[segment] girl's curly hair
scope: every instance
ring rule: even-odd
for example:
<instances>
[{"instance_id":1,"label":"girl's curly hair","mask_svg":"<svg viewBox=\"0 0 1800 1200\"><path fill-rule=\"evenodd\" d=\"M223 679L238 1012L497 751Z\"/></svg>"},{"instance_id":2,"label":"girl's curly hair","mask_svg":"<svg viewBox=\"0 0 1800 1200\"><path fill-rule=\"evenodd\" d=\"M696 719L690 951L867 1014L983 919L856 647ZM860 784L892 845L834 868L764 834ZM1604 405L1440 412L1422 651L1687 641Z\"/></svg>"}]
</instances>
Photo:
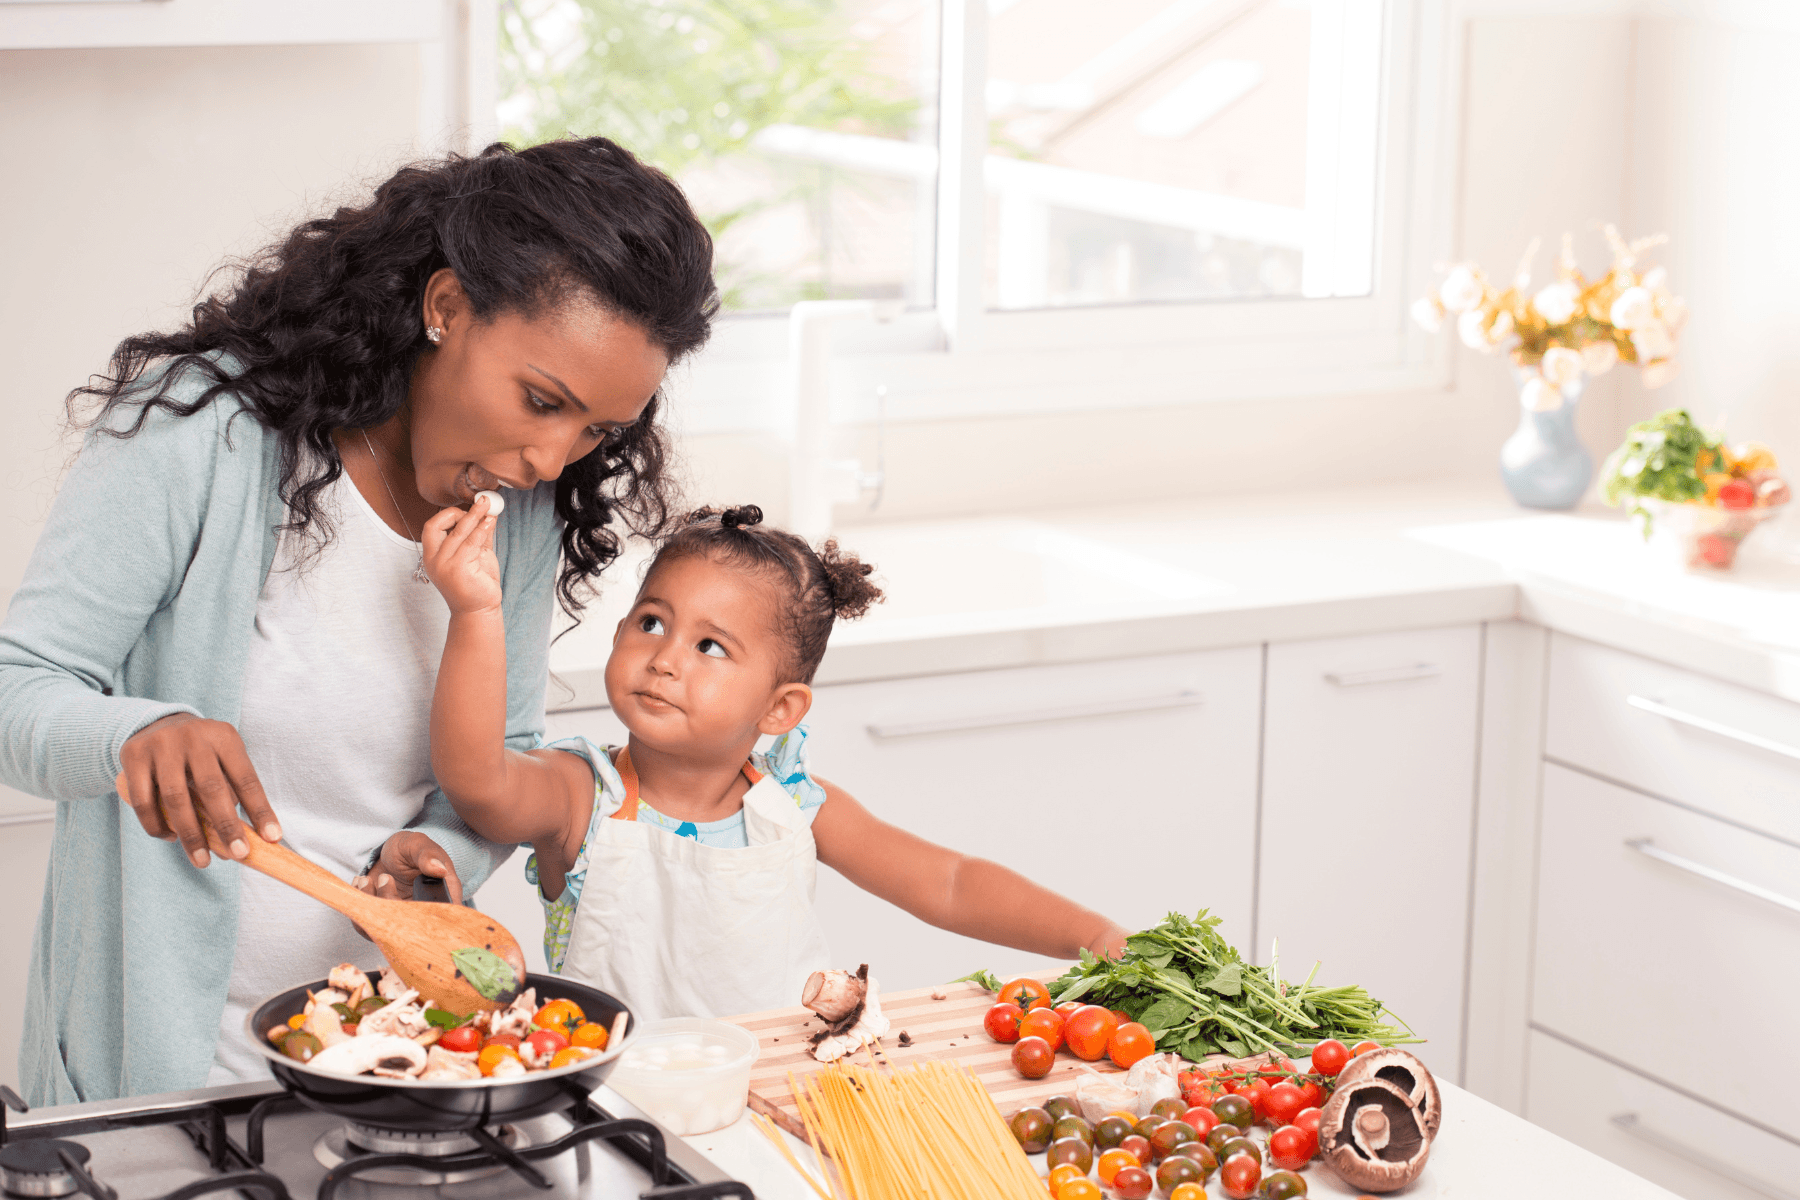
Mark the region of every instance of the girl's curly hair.
<instances>
[{"instance_id":1,"label":"girl's curly hair","mask_svg":"<svg viewBox=\"0 0 1800 1200\"><path fill-rule=\"evenodd\" d=\"M834 621L856 619L885 597L882 589L870 580L874 567L841 550L835 539L826 539L816 550L796 534L762 525L763 511L753 504L724 509L708 507L695 510L660 546L645 572L646 586L659 565L681 558L703 556L731 565L746 567L771 577L786 594L788 603L782 611L789 647L784 679L810 684L823 657Z\"/></svg>"},{"instance_id":2,"label":"girl's curly hair","mask_svg":"<svg viewBox=\"0 0 1800 1200\"><path fill-rule=\"evenodd\" d=\"M133 436L154 407L188 417L228 393L277 437L283 450L278 492L291 513L288 530L329 529L319 509L320 496L343 472L331 431L379 426L402 410L416 358L428 347L420 318L425 283L441 268L453 270L478 320L512 311L529 316L583 299L637 325L675 362L704 344L720 302L712 274L712 239L674 182L610 140L597 138L558 140L517 151L500 142L471 157L457 155L404 167L377 188L370 203L307 221L244 263L232 287L202 300L181 330L128 337L113 352L109 373L68 395L70 419L94 397L99 407L90 419L117 437ZM636 422L563 471L555 485L556 511L564 522L558 596L572 616L583 608L587 581L619 555L622 539L610 527L616 516L628 530L655 537L667 529L672 491L659 393ZM170 384L187 371L198 371L211 385L190 404L169 397ZM105 420L124 405L138 409L131 420ZM242 368L231 374L216 361L222 350Z\"/></svg>"}]
</instances>

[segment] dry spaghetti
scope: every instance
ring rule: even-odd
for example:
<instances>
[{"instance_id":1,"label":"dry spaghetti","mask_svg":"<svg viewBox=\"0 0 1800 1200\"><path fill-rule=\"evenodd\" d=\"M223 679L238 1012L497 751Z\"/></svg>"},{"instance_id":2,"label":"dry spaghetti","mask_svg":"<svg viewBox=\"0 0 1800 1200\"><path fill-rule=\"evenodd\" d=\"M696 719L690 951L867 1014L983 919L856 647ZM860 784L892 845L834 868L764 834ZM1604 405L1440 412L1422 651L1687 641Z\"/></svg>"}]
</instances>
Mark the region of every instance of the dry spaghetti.
<instances>
[{"instance_id":1,"label":"dry spaghetti","mask_svg":"<svg viewBox=\"0 0 1800 1200\"><path fill-rule=\"evenodd\" d=\"M837 1174L832 1194L840 1200L1042 1200L1045 1186L1005 1124L987 1092L969 1069L927 1061L899 1071L880 1071L844 1062L790 1081L796 1104L812 1142L828 1151Z\"/></svg>"}]
</instances>

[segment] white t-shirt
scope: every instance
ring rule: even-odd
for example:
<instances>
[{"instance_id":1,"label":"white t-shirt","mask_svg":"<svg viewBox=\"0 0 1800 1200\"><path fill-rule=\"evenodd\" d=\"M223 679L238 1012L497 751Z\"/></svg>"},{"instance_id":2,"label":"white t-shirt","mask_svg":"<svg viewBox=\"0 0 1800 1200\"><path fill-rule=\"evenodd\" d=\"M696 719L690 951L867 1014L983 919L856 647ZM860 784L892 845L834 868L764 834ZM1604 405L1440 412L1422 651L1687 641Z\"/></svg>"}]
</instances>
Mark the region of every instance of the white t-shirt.
<instances>
[{"instance_id":1,"label":"white t-shirt","mask_svg":"<svg viewBox=\"0 0 1800 1200\"><path fill-rule=\"evenodd\" d=\"M321 498L333 524L332 541L321 551L297 563L305 545L285 535L258 601L238 728L291 848L345 879L354 878L376 846L418 814L435 783L430 767L429 713L450 612L434 586L414 579L419 545L388 529L345 474ZM237 934L230 985L209 1085L266 1078L270 1072L245 1035L245 1016L274 993L323 976L340 961L379 966L382 955L342 915L261 873L223 864L242 873Z\"/></svg>"}]
</instances>

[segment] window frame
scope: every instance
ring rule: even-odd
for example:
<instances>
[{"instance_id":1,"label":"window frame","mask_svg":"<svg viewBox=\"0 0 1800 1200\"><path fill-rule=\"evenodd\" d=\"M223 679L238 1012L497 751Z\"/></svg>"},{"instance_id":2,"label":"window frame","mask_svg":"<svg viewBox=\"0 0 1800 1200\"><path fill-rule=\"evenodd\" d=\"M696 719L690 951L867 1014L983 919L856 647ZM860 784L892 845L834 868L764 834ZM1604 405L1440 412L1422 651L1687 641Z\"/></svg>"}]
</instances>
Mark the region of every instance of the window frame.
<instances>
[{"instance_id":1,"label":"window frame","mask_svg":"<svg viewBox=\"0 0 1800 1200\"><path fill-rule=\"evenodd\" d=\"M1411 299L1426 290L1451 241L1457 71L1449 0L1386 0L1382 10L1372 286L1368 296L1130 303L1023 310L989 310L982 292L985 248L986 54L988 0L943 0L935 305L879 324L844 324L834 334L833 421L874 421L878 393L888 422L1080 412L1221 401L1446 388L1451 382L1449 347L1413 327L1406 312ZM786 427L787 316L776 312L721 318L712 343L672 380L681 426L688 432L770 431Z\"/></svg>"}]
</instances>

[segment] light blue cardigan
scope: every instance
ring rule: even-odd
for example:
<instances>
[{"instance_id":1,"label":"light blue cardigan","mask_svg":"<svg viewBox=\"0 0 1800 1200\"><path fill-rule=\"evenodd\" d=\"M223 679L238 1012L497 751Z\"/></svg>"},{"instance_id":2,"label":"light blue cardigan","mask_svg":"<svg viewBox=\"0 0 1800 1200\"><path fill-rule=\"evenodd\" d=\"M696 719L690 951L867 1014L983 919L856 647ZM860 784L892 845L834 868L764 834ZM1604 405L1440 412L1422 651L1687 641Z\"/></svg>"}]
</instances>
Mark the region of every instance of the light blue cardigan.
<instances>
[{"instance_id":1,"label":"light blue cardigan","mask_svg":"<svg viewBox=\"0 0 1800 1200\"><path fill-rule=\"evenodd\" d=\"M123 742L151 721L181 710L236 724L257 601L285 514L277 493L279 442L231 397L223 397L189 418L154 411L138 434L123 440L91 433L64 482L0 630L0 782L60 803L29 978L19 1073L30 1104L69 1103L203 1087L212 1061L235 944L240 866L219 858L204 872L190 866L180 845L151 839L113 789ZM510 494L495 539L502 572L508 670L507 745L521 749L541 745L551 609L560 542L551 484ZM470 894L514 849L477 838L435 789L413 823L449 853ZM191 400L206 384L191 371L170 390ZM295 963L295 984L322 975L331 964Z\"/></svg>"}]
</instances>

